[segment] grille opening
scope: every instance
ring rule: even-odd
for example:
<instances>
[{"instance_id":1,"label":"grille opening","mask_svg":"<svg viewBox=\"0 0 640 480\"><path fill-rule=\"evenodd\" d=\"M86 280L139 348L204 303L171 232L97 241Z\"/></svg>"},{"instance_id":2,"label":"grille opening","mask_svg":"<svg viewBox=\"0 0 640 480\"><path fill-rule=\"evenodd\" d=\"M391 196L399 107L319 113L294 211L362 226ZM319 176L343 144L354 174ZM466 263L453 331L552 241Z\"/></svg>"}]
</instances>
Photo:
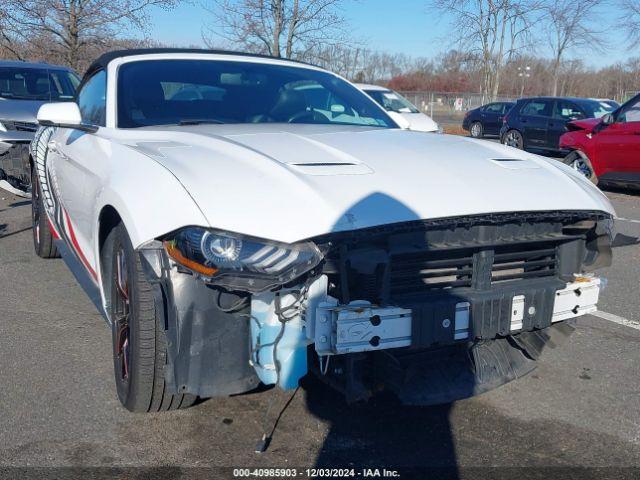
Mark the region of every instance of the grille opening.
<instances>
[{"instance_id":1,"label":"grille opening","mask_svg":"<svg viewBox=\"0 0 640 480\"><path fill-rule=\"evenodd\" d=\"M416 293L441 289L470 287L473 273L473 251L468 249L453 251L432 251L395 255L391 257L390 274L390 294Z\"/></svg>"},{"instance_id":2,"label":"grille opening","mask_svg":"<svg viewBox=\"0 0 640 480\"><path fill-rule=\"evenodd\" d=\"M38 127L37 123L30 122L16 121L8 121L6 120L2 122L7 130L16 131L22 131L33 132L37 131Z\"/></svg>"},{"instance_id":3,"label":"grille opening","mask_svg":"<svg viewBox=\"0 0 640 480\"><path fill-rule=\"evenodd\" d=\"M491 275L492 279L492 284L508 282L531 278L537 278L553 276L556 274L556 247L552 244L547 244L527 247L526 245L515 245L496 247Z\"/></svg>"},{"instance_id":4,"label":"grille opening","mask_svg":"<svg viewBox=\"0 0 640 480\"><path fill-rule=\"evenodd\" d=\"M16 130L18 131L22 131L33 132L37 131L38 125L37 123L25 122L14 121L13 123Z\"/></svg>"}]
</instances>

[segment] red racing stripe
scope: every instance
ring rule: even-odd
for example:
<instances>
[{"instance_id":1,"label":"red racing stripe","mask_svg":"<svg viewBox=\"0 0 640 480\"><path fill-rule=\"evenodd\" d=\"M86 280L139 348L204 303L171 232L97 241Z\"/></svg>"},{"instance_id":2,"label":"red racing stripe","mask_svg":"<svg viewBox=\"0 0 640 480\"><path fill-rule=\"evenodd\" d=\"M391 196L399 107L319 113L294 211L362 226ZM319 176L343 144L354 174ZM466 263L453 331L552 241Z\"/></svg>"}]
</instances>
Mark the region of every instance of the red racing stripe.
<instances>
[{"instance_id":1,"label":"red racing stripe","mask_svg":"<svg viewBox=\"0 0 640 480\"><path fill-rule=\"evenodd\" d=\"M47 215L47 219L49 227L49 228L55 240L59 240L60 238L60 236L48 216Z\"/></svg>"},{"instance_id":2,"label":"red racing stripe","mask_svg":"<svg viewBox=\"0 0 640 480\"><path fill-rule=\"evenodd\" d=\"M68 213L63 209L65 215L66 221L68 228L71 241L76 252L86 268L89 272L95 281L97 282L97 274L91 266L80 248L75 235Z\"/></svg>"}]
</instances>

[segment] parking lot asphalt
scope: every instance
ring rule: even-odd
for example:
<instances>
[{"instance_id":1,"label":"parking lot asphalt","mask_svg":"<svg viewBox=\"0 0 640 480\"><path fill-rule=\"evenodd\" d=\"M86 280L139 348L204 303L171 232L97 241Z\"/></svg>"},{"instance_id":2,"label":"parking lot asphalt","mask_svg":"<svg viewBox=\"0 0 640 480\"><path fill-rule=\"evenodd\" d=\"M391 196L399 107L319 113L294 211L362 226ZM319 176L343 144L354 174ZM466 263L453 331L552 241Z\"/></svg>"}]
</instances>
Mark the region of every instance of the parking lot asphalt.
<instances>
[{"instance_id":1,"label":"parking lot asphalt","mask_svg":"<svg viewBox=\"0 0 640 480\"><path fill-rule=\"evenodd\" d=\"M635 322L640 322L640 193L606 192L622 218L612 266L601 273L609 280L599 306L610 317L587 316L579 319L577 329L564 346L544 353L537 370L528 376L486 394L450 405L424 408L398 406L388 398L350 407L337 395L311 379L306 382L280 420L268 452L256 455L253 447L262 434L265 411L272 400L276 412L290 395L275 389L227 398L208 399L185 411L145 415L129 413L119 405L113 383L109 330L61 260L41 260L33 252L30 228L30 203L0 191L0 436L0 468L11 466L172 466L178 471L196 466L264 467L351 466L451 466L459 468L485 466L640 467L640 331Z\"/></svg>"}]
</instances>

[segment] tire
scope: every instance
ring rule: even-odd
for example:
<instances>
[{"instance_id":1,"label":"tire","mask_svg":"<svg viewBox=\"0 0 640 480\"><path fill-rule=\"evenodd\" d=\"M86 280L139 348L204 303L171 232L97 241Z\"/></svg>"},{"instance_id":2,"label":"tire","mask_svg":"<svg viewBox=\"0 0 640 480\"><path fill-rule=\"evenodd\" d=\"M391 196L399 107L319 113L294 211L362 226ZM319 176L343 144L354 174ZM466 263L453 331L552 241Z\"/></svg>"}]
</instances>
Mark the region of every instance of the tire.
<instances>
[{"instance_id":1,"label":"tire","mask_svg":"<svg viewBox=\"0 0 640 480\"><path fill-rule=\"evenodd\" d=\"M572 168L584 176L595 184L598 184L598 179L595 173L590 161L587 156L577 151L573 151L566 156L562 161L563 163Z\"/></svg>"},{"instance_id":2,"label":"tire","mask_svg":"<svg viewBox=\"0 0 640 480\"><path fill-rule=\"evenodd\" d=\"M470 135L474 138L483 138L484 134L483 127L482 123L478 122L473 122L470 127Z\"/></svg>"},{"instance_id":3,"label":"tire","mask_svg":"<svg viewBox=\"0 0 640 480\"><path fill-rule=\"evenodd\" d=\"M108 235L104 244L102 257L105 268L104 282L109 284L105 293L110 296L109 312L112 323L112 337L114 373L118 397L123 406L133 412L156 412L174 410L191 406L196 401L196 396L189 394L172 394L167 392L164 380L167 347L164 326L163 313L157 311L153 287L146 281L139 257L134 250L126 230L120 222Z\"/></svg>"},{"instance_id":4,"label":"tire","mask_svg":"<svg viewBox=\"0 0 640 480\"><path fill-rule=\"evenodd\" d=\"M46 213L40 185L35 168L33 168L31 173L32 195L31 199L32 203L32 233L35 253L42 258L58 258L60 255L54 243L53 235L49 225L48 218Z\"/></svg>"},{"instance_id":5,"label":"tire","mask_svg":"<svg viewBox=\"0 0 640 480\"><path fill-rule=\"evenodd\" d=\"M524 141L522 134L519 131L511 129L505 134L503 143L508 146L511 146L519 149L523 149Z\"/></svg>"}]
</instances>

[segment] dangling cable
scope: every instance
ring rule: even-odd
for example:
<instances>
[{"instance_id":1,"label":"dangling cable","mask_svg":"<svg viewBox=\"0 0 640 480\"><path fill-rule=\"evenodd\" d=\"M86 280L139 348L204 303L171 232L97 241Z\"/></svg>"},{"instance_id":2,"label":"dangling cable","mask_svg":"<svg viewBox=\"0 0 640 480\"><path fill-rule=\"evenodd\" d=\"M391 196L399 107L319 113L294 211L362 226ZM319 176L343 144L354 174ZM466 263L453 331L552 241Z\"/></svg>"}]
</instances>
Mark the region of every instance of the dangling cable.
<instances>
[{"instance_id":1,"label":"dangling cable","mask_svg":"<svg viewBox=\"0 0 640 480\"><path fill-rule=\"evenodd\" d=\"M274 398L271 399L265 415L263 423L264 431L265 432L260 440L256 445L255 452L258 453L264 453L268 449L275 431L281 418L286 410L292 402L301 386L298 386L294 391L281 410L278 415L270 430L267 429L267 423L268 417L274 402Z\"/></svg>"}]
</instances>

